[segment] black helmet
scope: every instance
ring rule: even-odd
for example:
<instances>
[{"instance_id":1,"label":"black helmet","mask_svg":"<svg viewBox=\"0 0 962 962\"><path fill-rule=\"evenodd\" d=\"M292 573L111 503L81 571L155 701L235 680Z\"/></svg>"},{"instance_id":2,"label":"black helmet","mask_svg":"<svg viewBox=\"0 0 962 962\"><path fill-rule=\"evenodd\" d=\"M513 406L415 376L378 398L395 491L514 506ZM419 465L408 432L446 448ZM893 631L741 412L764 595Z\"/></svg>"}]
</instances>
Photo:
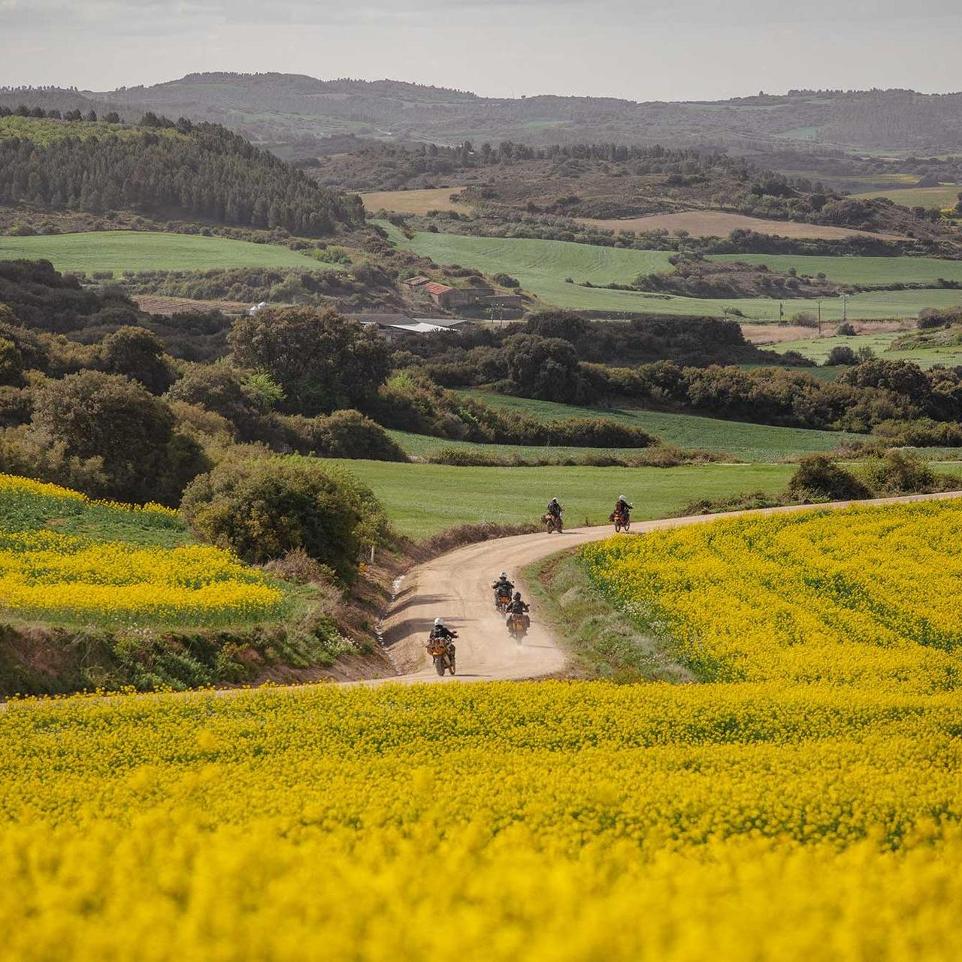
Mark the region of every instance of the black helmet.
<instances>
[{"instance_id":1,"label":"black helmet","mask_svg":"<svg viewBox=\"0 0 962 962\"><path fill-rule=\"evenodd\" d=\"M514 595L514 599L517 601L521 601L521 595L520 591L516 591Z\"/></svg>"}]
</instances>

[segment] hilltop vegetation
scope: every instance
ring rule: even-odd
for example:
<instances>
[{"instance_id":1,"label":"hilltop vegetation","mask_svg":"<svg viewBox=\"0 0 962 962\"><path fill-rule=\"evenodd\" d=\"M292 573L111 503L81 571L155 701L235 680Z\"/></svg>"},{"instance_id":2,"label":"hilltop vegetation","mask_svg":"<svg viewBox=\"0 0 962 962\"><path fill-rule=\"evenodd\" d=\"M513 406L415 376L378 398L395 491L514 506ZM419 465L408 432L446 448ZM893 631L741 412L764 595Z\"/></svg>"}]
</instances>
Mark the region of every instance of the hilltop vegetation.
<instances>
[{"instance_id":1,"label":"hilltop vegetation","mask_svg":"<svg viewBox=\"0 0 962 962\"><path fill-rule=\"evenodd\" d=\"M127 209L154 214L208 220L221 224L261 229L280 227L302 236L319 237L359 223L363 215L359 201L317 186L302 174L219 125L181 120L176 124L148 113L134 129L112 123L80 122L74 135L74 121L52 118L0 118L0 204L27 204L45 210L74 209L93 212Z\"/></svg>"}]
</instances>

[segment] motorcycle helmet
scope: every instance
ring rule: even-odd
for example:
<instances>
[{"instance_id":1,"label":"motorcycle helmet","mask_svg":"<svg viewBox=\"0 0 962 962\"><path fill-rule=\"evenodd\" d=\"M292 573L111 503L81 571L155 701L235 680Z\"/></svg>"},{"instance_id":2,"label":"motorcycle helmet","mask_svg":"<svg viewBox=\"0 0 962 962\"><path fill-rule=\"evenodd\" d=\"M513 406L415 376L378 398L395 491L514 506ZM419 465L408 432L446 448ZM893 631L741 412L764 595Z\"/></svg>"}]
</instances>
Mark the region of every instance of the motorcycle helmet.
<instances>
[{"instance_id":1,"label":"motorcycle helmet","mask_svg":"<svg viewBox=\"0 0 962 962\"><path fill-rule=\"evenodd\" d=\"M517 601L521 601L521 593L517 590L514 595L514 599Z\"/></svg>"},{"instance_id":2,"label":"motorcycle helmet","mask_svg":"<svg viewBox=\"0 0 962 962\"><path fill-rule=\"evenodd\" d=\"M507 580L507 573L504 571L502 571L499 577L503 580Z\"/></svg>"},{"instance_id":3,"label":"motorcycle helmet","mask_svg":"<svg viewBox=\"0 0 962 962\"><path fill-rule=\"evenodd\" d=\"M442 618L439 617L435 619L434 623L435 627L440 627L444 626L444 622Z\"/></svg>"}]
</instances>

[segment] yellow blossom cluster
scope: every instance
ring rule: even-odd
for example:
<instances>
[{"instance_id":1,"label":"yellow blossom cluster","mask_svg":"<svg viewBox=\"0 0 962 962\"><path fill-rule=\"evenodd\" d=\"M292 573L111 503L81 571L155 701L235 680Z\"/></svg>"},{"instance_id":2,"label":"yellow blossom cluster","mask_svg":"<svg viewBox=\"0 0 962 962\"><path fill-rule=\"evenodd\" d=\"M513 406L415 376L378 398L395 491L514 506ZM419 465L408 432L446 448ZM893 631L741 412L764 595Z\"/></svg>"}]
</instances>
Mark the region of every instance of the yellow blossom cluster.
<instances>
[{"instance_id":1,"label":"yellow blossom cluster","mask_svg":"<svg viewBox=\"0 0 962 962\"><path fill-rule=\"evenodd\" d=\"M753 517L676 529L586 546L580 555L593 583L651 633L661 638L705 678L719 680L781 679L931 692L956 689L962 676L962 604L962 501L947 500L878 508L857 507L844 512Z\"/></svg>"},{"instance_id":2,"label":"yellow blossom cluster","mask_svg":"<svg viewBox=\"0 0 962 962\"><path fill-rule=\"evenodd\" d=\"M343 689L317 688L12 702L0 715L0 958L4 962L218 959L249 962L435 960L439 962L674 962L776 959L780 962L957 960L962 889L962 744L958 737L962 696L903 694L773 683L683 686L545 682Z\"/></svg>"}]
</instances>

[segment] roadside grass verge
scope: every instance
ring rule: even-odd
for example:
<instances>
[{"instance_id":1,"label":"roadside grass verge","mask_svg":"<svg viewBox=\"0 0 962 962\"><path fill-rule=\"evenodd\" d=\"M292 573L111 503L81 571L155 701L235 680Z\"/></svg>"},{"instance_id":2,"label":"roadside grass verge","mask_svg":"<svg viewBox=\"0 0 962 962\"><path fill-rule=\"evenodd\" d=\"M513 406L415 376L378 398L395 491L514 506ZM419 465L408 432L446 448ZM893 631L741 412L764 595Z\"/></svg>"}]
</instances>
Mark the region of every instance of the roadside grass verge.
<instances>
[{"instance_id":1,"label":"roadside grass verge","mask_svg":"<svg viewBox=\"0 0 962 962\"><path fill-rule=\"evenodd\" d=\"M672 656L669 644L645 632L609 603L599 591L590 584L579 562L577 552L566 552L541 561L524 569L523 578L532 600L564 646L571 660L571 674L579 678L602 679L619 683L654 681L685 683L696 681L695 676Z\"/></svg>"}]
</instances>

